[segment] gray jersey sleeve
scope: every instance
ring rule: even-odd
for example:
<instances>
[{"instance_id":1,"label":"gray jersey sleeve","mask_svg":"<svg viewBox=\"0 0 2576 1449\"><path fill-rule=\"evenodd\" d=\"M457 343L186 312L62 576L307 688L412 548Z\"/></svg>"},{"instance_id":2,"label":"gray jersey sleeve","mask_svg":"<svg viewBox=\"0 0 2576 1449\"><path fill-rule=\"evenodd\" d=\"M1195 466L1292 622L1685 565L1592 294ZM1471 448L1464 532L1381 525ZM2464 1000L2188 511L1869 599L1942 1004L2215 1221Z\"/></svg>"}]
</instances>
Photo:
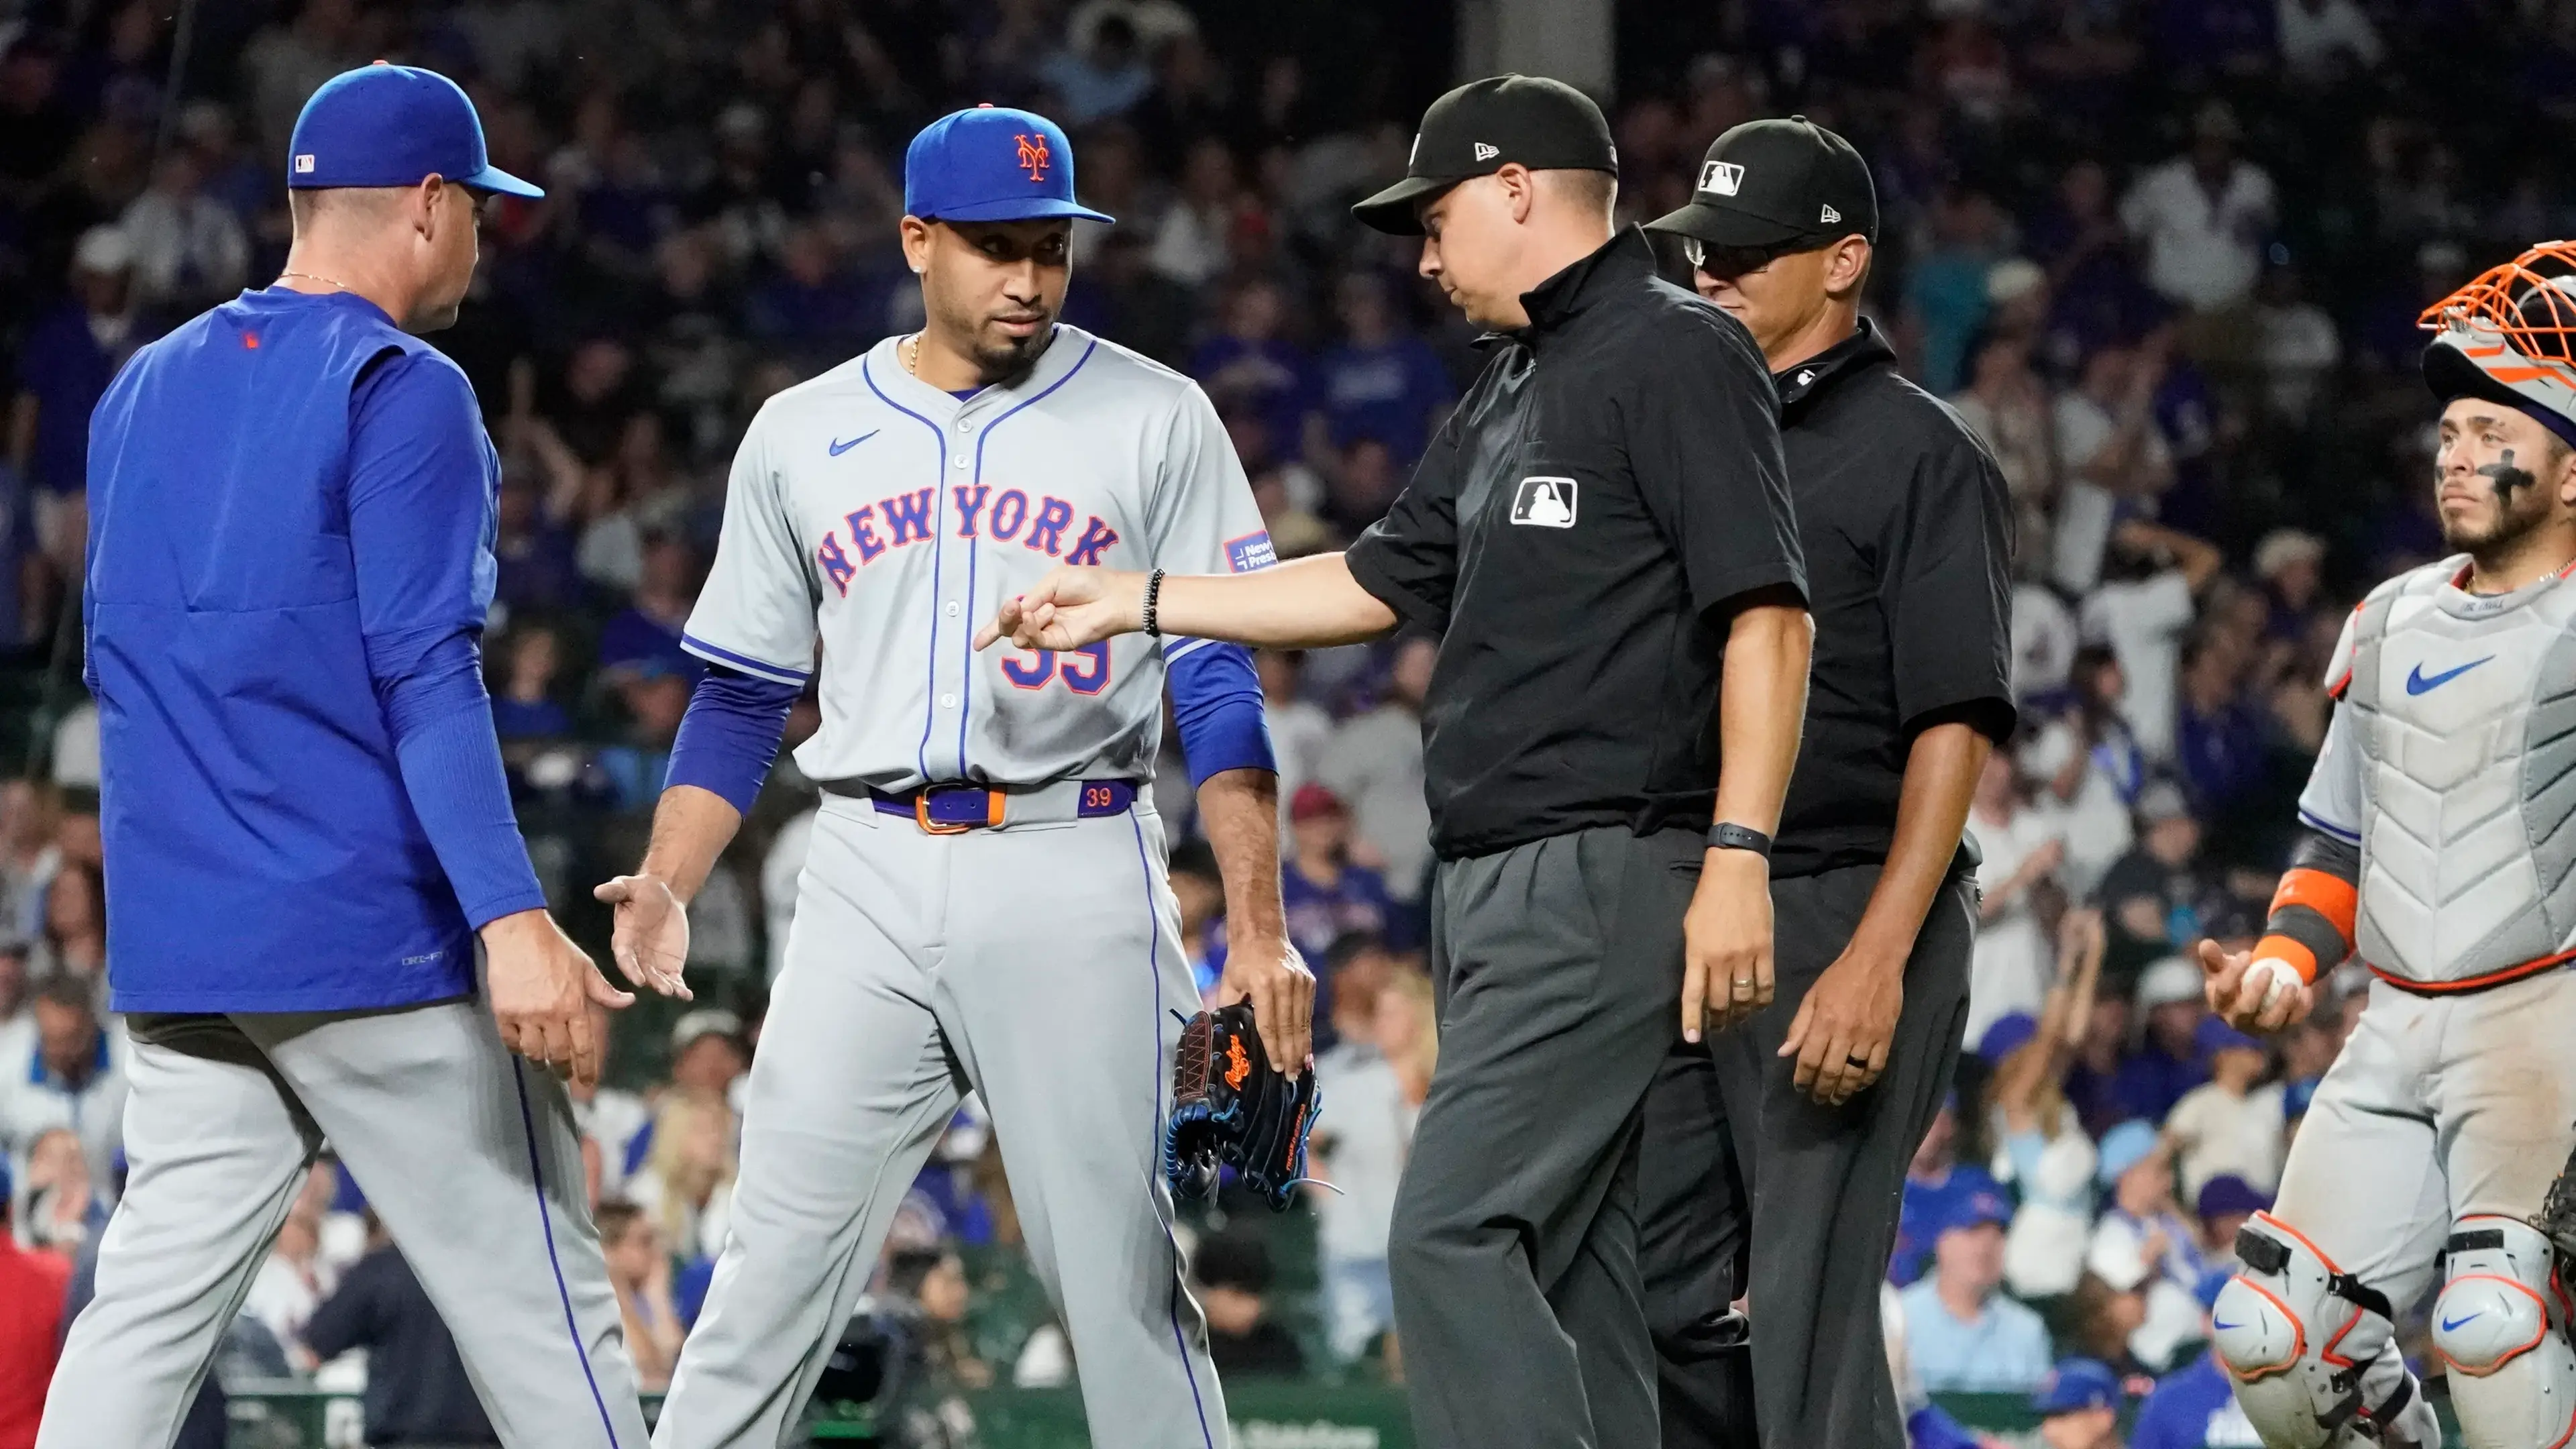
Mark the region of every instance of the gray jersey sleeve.
<instances>
[{"instance_id":1,"label":"gray jersey sleeve","mask_svg":"<svg viewBox=\"0 0 2576 1449\"><path fill-rule=\"evenodd\" d=\"M697 656L773 682L801 685L811 677L815 653L818 587L787 506L788 488L775 471L761 419L756 419L737 451L729 481L725 512L716 559L682 635L684 647Z\"/></svg>"},{"instance_id":2,"label":"gray jersey sleeve","mask_svg":"<svg viewBox=\"0 0 2576 1449\"><path fill-rule=\"evenodd\" d=\"M2359 611L2348 617L2327 669L2326 688L2334 700L2326 735L2297 807L2302 824L2347 843L2357 844L2361 838L2363 793L2360 749L2351 736L2350 710L2342 700L2357 658Z\"/></svg>"},{"instance_id":3,"label":"gray jersey sleeve","mask_svg":"<svg viewBox=\"0 0 2576 1449\"><path fill-rule=\"evenodd\" d=\"M1242 573L1274 564L1275 554L1243 468L1224 425L1204 392L1193 383L1179 396L1169 420L1160 470L1147 509L1151 565L1176 573Z\"/></svg>"}]
</instances>

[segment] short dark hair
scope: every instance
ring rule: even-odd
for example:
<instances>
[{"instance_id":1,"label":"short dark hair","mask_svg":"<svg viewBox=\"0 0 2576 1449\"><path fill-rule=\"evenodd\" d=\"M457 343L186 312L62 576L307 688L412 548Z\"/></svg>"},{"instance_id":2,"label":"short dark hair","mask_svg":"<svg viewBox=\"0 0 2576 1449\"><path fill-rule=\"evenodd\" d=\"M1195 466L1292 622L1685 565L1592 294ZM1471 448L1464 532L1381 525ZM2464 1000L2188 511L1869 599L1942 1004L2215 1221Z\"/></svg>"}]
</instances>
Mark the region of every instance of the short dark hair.
<instances>
[{"instance_id":1,"label":"short dark hair","mask_svg":"<svg viewBox=\"0 0 2576 1449\"><path fill-rule=\"evenodd\" d=\"M621 1198L611 1198L601 1202L594 1212L594 1220L599 1240L603 1247L618 1241L632 1225L644 1217L642 1209L632 1202Z\"/></svg>"},{"instance_id":2,"label":"short dark hair","mask_svg":"<svg viewBox=\"0 0 2576 1449\"><path fill-rule=\"evenodd\" d=\"M1205 841L1193 839L1173 847L1170 853L1167 874L1175 876L1187 875L1221 883L1222 873L1211 846Z\"/></svg>"},{"instance_id":3,"label":"short dark hair","mask_svg":"<svg viewBox=\"0 0 2576 1449\"><path fill-rule=\"evenodd\" d=\"M1614 206L1618 179L1614 172L1577 168L1562 168L1540 173L1550 179L1570 201L1579 206L1604 213L1610 212Z\"/></svg>"},{"instance_id":4,"label":"short dark hair","mask_svg":"<svg viewBox=\"0 0 2576 1449\"><path fill-rule=\"evenodd\" d=\"M30 989L29 1000L83 1011L94 1017L98 1015L97 989L91 978L67 969L57 969L38 979Z\"/></svg>"}]
</instances>

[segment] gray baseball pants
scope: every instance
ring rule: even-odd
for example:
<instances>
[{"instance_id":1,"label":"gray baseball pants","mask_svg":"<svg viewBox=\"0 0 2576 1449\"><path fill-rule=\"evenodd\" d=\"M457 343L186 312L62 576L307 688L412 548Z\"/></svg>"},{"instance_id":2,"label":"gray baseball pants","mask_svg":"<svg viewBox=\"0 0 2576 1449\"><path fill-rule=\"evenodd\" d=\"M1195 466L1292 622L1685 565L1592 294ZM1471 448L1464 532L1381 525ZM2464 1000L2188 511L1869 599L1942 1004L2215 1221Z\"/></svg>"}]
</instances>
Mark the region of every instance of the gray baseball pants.
<instances>
[{"instance_id":1,"label":"gray baseball pants","mask_svg":"<svg viewBox=\"0 0 2576 1449\"><path fill-rule=\"evenodd\" d=\"M571 1102L553 1076L509 1053L481 1001L461 1000L371 1013L132 1015L132 1090L124 1119L129 1185L100 1242L96 1295L73 1324L51 1386L37 1449L166 1449L172 1442L233 1318L324 1141L341 1158L408 1257L453 1335L470 1379L502 1441L515 1449L640 1449L646 1442L634 1374L589 1210Z\"/></svg>"},{"instance_id":2,"label":"gray baseball pants","mask_svg":"<svg viewBox=\"0 0 2576 1449\"><path fill-rule=\"evenodd\" d=\"M772 1449L793 1426L871 1274L897 1208L969 1088L988 1106L1033 1264L1065 1324L1077 1361L1092 1443L1104 1449L1224 1449L1231 1439L1199 1309L1185 1290L1160 1160L1178 1012L1196 1009L1159 819L1142 800L1125 813L1085 819L1043 818L1048 802L1012 797L1023 823L938 836L863 799L827 794L817 818L785 957L751 1075L731 1224L703 1313L683 1350L653 1442L662 1449Z\"/></svg>"}]
</instances>

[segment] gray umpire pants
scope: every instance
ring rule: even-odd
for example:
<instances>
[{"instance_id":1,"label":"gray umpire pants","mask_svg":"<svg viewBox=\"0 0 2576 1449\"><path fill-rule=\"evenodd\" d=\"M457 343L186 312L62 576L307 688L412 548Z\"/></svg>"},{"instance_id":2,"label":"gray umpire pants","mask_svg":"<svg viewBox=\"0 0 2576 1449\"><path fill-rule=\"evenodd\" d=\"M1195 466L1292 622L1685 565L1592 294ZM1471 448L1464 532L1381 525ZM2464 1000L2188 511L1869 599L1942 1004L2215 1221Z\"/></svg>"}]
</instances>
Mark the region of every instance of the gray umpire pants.
<instances>
[{"instance_id":1,"label":"gray umpire pants","mask_svg":"<svg viewBox=\"0 0 2576 1449\"><path fill-rule=\"evenodd\" d=\"M50 1389L37 1449L168 1449L233 1317L326 1138L404 1251L454 1337L468 1375L501 1440L514 1449L643 1449L646 1440L633 1370L593 1225L569 1099L552 1075L509 1054L482 1003L466 1000L364 1014L135 1015L125 1135L130 1181L101 1241L95 1296L73 1324Z\"/></svg>"},{"instance_id":2,"label":"gray umpire pants","mask_svg":"<svg viewBox=\"0 0 2576 1449\"><path fill-rule=\"evenodd\" d=\"M1397 1320L1420 1449L1636 1449L1656 1442L1654 1368L1639 1280L1636 1213L1640 1104L1668 1042L1677 1036L1683 920L1705 848L1699 831L1677 829L1642 838L1616 828L1584 831L1439 866L1433 885L1432 961L1440 1024L1440 1056L1398 1195L1389 1250Z\"/></svg>"},{"instance_id":3,"label":"gray umpire pants","mask_svg":"<svg viewBox=\"0 0 2576 1449\"><path fill-rule=\"evenodd\" d=\"M1905 969L1904 999L1886 1070L1876 1083L1839 1107L1819 1104L1794 1088L1794 1061L1777 1056L1804 995L1848 944L1880 874L1875 865L1774 880L1775 1002L1748 1022L1694 1047L1675 1043L1652 1086L1641 1170L1645 1270L1662 1402L1662 1449L1905 1449L1907 1439L1882 1337L1879 1291L1895 1241L1905 1172L1952 1082L1959 1056L1976 911L1974 881L1954 875L1937 892ZM1752 1330L1749 1375L1742 1353L1712 1352L1705 1327L1748 1292ZM1758 1381L1758 1407L1744 1400Z\"/></svg>"}]
</instances>

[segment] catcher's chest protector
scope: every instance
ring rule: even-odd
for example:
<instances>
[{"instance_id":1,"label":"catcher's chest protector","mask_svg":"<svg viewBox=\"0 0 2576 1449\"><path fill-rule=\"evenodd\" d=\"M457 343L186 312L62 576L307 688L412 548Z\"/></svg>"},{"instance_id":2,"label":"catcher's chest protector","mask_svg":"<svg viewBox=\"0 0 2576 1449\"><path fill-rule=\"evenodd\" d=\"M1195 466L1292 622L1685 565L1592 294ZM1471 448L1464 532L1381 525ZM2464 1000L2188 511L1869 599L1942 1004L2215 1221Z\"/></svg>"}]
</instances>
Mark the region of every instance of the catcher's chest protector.
<instances>
[{"instance_id":1,"label":"catcher's chest protector","mask_svg":"<svg viewBox=\"0 0 2576 1449\"><path fill-rule=\"evenodd\" d=\"M2393 976L2432 983L2459 983L2556 955L2576 943L2576 631L2576 585L2554 578L2502 596L2476 597L2451 587L2463 561L2454 560L2407 574L2366 602L2355 622L2354 665L2345 700L2361 757L2363 834L2357 950L2363 960Z\"/></svg>"}]
</instances>

